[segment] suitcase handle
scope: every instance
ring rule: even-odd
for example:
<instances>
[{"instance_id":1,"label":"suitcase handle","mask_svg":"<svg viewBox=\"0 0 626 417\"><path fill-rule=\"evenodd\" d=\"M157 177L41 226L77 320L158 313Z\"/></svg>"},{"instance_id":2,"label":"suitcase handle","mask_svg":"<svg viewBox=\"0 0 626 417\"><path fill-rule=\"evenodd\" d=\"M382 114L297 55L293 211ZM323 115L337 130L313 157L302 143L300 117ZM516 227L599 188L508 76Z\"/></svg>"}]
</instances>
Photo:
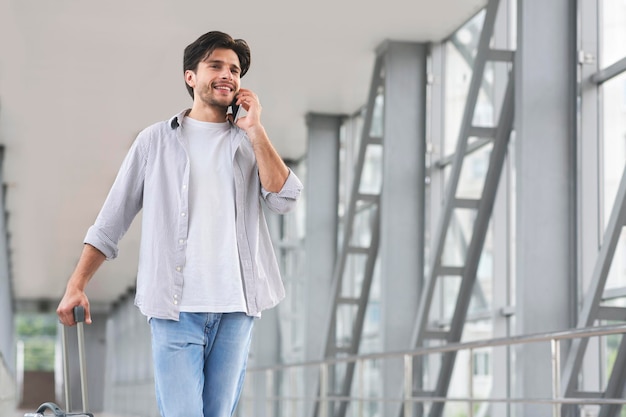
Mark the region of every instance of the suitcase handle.
<instances>
[{"instance_id":1,"label":"suitcase handle","mask_svg":"<svg viewBox=\"0 0 626 417\"><path fill-rule=\"evenodd\" d=\"M66 326L61 325L62 341L63 375L65 390L65 400L67 412L64 412L58 405L53 402L48 402L41 404L35 413L27 413L24 417L44 417L46 416L65 417L73 416L78 417L93 417L93 414L87 412L88 406L86 379L86 365L84 339L84 331L83 327L85 320L85 308L82 306L76 306L73 310L74 319L77 325L78 347L80 369L81 389L83 409L83 413L71 413L71 409L68 348L67 333ZM54 414L46 414L46 411L50 411Z\"/></svg>"},{"instance_id":2,"label":"suitcase handle","mask_svg":"<svg viewBox=\"0 0 626 417\"><path fill-rule=\"evenodd\" d=\"M82 404L83 412L87 412L88 408L87 384L86 369L86 363L84 339L84 332L85 310L81 305L74 307L73 312L74 318L77 325L78 346L79 360L80 377L82 400ZM62 326L63 369L64 373L65 395L66 408L68 412L71 410L70 385L69 376L69 363L67 341L67 334L65 326Z\"/></svg>"},{"instance_id":3,"label":"suitcase handle","mask_svg":"<svg viewBox=\"0 0 626 417\"><path fill-rule=\"evenodd\" d=\"M68 417L72 416L81 417L94 417L92 413L66 413L56 404L52 402L48 402L41 404L35 413L26 413L24 417L43 417L47 416L62 417ZM53 414L46 414L46 410L52 411Z\"/></svg>"},{"instance_id":4,"label":"suitcase handle","mask_svg":"<svg viewBox=\"0 0 626 417\"><path fill-rule=\"evenodd\" d=\"M46 410L49 410L53 412L54 416L64 416L64 412L63 411L59 406L52 402L47 402L40 405L36 412L41 414L45 414Z\"/></svg>"},{"instance_id":5,"label":"suitcase handle","mask_svg":"<svg viewBox=\"0 0 626 417\"><path fill-rule=\"evenodd\" d=\"M77 305L79 306L74 307L73 312L74 319L76 323L84 322L85 320L85 308L81 305Z\"/></svg>"}]
</instances>

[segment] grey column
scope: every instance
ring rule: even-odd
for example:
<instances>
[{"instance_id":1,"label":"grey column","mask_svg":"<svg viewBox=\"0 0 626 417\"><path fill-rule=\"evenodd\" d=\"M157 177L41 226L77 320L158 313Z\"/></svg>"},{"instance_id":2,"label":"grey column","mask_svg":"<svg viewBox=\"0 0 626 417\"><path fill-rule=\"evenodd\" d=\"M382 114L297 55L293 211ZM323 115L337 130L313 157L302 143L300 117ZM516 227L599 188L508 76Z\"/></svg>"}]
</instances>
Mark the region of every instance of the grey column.
<instances>
[{"instance_id":1,"label":"grey column","mask_svg":"<svg viewBox=\"0 0 626 417\"><path fill-rule=\"evenodd\" d=\"M511 209L514 193L512 167L511 154L506 158L500 179L492 213L493 247L493 270L492 307L493 337L509 337L513 328L512 297L515 292L512 287L514 273L510 257L515 246L511 229L514 214ZM511 383L514 372L511 368L511 347L501 347L491 349L492 398L505 398L511 395ZM510 22L511 10L516 7L514 0L500 0L494 30L493 48L509 50L515 49L510 34L514 22ZM495 65L495 74L493 83L494 95L498 116L500 112L499 106L505 93L509 77L508 69L503 65ZM496 403L489 405L490 413L494 416L512 416L512 405L507 403ZM509 152L513 149L513 145L509 142Z\"/></svg>"},{"instance_id":2,"label":"grey column","mask_svg":"<svg viewBox=\"0 0 626 417\"><path fill-rule=\"evenodd\" d=\"M423 277L424 261L425 118L426 106L426 65L427 49L424 44L397 42L387 42L378 49L379 54L385 54L385 86L384 101L385 105L383 151L383 180L381 196L381 211L379 261L381 289L381 322L382 350L386 352L407 349L410 345ZM383 370L383 385L384 397L399 397L402 392L402 362L385 363ZM392 415L397 409L397 404L386 404L386 411L381 415Z\"/></svg>"},{"instance_id":3,"label":"grey column","mask_svg":"<svg viewBox=\"0 0 626 417\"><path fill-rule=\"evenodd\" d=\"M9 237L7 230L6 222L7 218L5 198L5 189L3 185L4 146L0 146L0 188L0 209L0 367L6 366L8 371L14 376L15 370L15 358L14 312L13 291L11 282L8 241ZM0 401L2 396L0 393Z\"/></svg>"},{"instance_id":4,"label":"grey column","mask_svg":"<svg viewBox=\"0 0 626 417\"><path fill-rule=\"evenodd\" d=\"M605 225L600 219L604 217L601 210L602 192L601 180L603 176L600 162L602 158L599 133L601 124L599 110L601 96L598 88L591 80L591 76L599 70L599 40L600 34L599 1L579 1L580 29L578 48L587 56L595 57L591 60L585 59L580 68L580 134L578 139L579 167L580 176L577 184L578 200L579 238L578 242L579 300L581 304L592 282L593 274L600 251ZM582 367L583 377L578 388L583 391L596 391L603 385L598 368L598 359L602 354L598 343L591 342L587 345Z\"/></svg>"},{"instance_id":5,"label":"grey column","mask_svg":"<svg viewBox=\"0 0 626 417\"><path fill-rule=\"evenodd\" d=\"M576 3L569 0L521 0L518 4L518 49L516 61L516 87L515 140L517 188L516 203L516 334L528 334L566 329L575 323L576 301L576 202L575 187L576 159L575 98L576 76ZM516 356L516 397L529 398L546 398L552 395L552 381L549 343L520 346ZM526 404L519 406L517 416L534 417L551 416L552 405Z\"/></svg>"},{"instance_id":6,"label":"grey column","mask_svg":"<svg viewBox=\"0 0 626 417\"><path fill-rule=\"evenodd\" d=\"M326 336L328 332L328 314L332 297L332 281L337 253L338 225L339 150L340 146L340 129L343 116L309 113L307 117L307 127L308 131L306 159L306 176L304 193L306 210L305 247L305 304L306 302L304 353L305 360L318 360L323 358L324 354ZM312 369L307 372L305 394L309 397L317 395L317 369ZM309 408L315 404L307 403L307 415L311 415Z\"/></svg>"},{"instance_id":7,"label":"grey column","mask_svg":"<svg viewBox=\"0 0 626 417\"><path fill-rule=\"evenodd\" d=\"M342 116L315 114L307 114L308 135L306 161L306 183L305 187L306 203L306 239L305 243L306 263L306 323L305 360L320 360L324 354L327 318L331 296L333 271L337 254L338 178L339 144L339 132Z\"/></svg>"}]
</instances>

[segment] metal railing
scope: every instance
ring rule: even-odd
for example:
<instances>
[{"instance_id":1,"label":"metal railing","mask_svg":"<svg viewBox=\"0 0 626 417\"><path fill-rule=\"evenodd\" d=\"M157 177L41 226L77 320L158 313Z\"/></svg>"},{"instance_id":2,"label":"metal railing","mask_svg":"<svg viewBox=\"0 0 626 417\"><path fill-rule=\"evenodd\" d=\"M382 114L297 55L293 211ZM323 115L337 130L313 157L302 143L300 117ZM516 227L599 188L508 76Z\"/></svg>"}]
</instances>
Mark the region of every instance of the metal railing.
<instances>
[{"instance_id":1,"label":"metal railing","mask_svg":"<svg viewBox=\"0 0 626 417\"><path fill-rule=\"evenodd\" d=\"M351 415L362 417L368 416L363 405L367 403L376 403L403 402L403 417L414 417L414 407L438 402L451 403L466 403L468 408L467 417L474 417L474 405L479 403L526 404L537 404L552 405L552 417L561 417L561 405L568 404L585 406L626 405L626 398L563 397L561 393L561 343L575 339L626 334L626 325L610 325L568 330L564 331L473 341L404 351L364 354L324 360L260 367L250 367L237 415L244 415L248 417L272 417L287 415L294 417L310 415L309 408L305 413L298 411L302 404L319 405L319 417L332 417L334 404L345 402L353 404L356 408ZM532 343L550 343L552 375L552 395L545 398L516 398L509 394L505 397L499 398L475 396L473 390L474 383L473 360L475 351L488 348L517 346ZM469 352L468 368L468 397L437 397L425 395L416 395L413 389L414 385L413 364L415 357L452 352ZM363 372L358 373L355 389L356 394L348 397L331 394L331 382L335 368L351 363L356 364L357 369L362 369L366 363L392 359L402 361L404 365L402 379L404 387L402 398L369 397L363 394ZM320 387L319 394L315 396L302 395L304 382L298 379L298 373L307 374L318 372ZM284 391L288 391L287 395L281 393L281 384ZM279 410L284 410L285 414L278 414ZM287 378L281 378L282 373Z\"/></svg>"}]
</instances>

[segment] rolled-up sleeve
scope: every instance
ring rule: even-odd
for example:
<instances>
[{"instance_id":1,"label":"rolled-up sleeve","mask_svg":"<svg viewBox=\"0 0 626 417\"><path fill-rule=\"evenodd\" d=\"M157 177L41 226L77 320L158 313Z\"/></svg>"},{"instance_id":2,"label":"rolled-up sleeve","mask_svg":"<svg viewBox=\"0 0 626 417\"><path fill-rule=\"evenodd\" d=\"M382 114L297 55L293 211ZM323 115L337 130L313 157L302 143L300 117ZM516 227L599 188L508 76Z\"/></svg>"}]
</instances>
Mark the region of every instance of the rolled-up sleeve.
<instances>
[{"instance_id":1,"label":"rolled-up sleeve","mask_svg":"<svg viewBox=\"0 0 626 417\"><path fill-rule=\"evenodd\" d=\"M116 242L115 242L106 235L103 230L99 228L96 225L92 225L88 230L86 235L84 239L84 243L93 246L105 255L107 259L114 259L118 254L118 247Z\"/></svg>"},{"instance_id":2,"label":"rolled-up sleeve","mask_svg":"<svg viewBox=\"0 0 626 417\"><path fill-rule=\"evenodd\" d=\"M276 193L269 192L265 188L261 187L261 192L263 197L266 202L268 208L273 212L280 214L286 213L292 210L295 206L301 194L303 186L300 180L290 168L288 176L280 191Z\"/></svg>"}]
</instances>

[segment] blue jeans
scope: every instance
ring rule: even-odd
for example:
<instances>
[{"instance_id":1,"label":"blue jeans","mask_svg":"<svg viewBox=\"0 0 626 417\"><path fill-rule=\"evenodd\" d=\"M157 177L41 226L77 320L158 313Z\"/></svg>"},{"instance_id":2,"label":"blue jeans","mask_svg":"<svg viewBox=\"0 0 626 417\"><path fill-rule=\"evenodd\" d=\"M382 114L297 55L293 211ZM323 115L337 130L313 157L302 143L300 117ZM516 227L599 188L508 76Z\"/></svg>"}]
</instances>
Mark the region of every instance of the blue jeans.
<instances>
[{"instance_id":1,"label":"blue jeans","mask_svg":"<svg viewBox=\"0 0 626 417\"><path fill-rule=\"evenodd\" d=\"M254 319L243 313L186 313L182 312L178 321L151 318L152 344L156 396L160 412L163 417L231 417L236 407L243 385Z\"/></svg>"}]
</instances>

